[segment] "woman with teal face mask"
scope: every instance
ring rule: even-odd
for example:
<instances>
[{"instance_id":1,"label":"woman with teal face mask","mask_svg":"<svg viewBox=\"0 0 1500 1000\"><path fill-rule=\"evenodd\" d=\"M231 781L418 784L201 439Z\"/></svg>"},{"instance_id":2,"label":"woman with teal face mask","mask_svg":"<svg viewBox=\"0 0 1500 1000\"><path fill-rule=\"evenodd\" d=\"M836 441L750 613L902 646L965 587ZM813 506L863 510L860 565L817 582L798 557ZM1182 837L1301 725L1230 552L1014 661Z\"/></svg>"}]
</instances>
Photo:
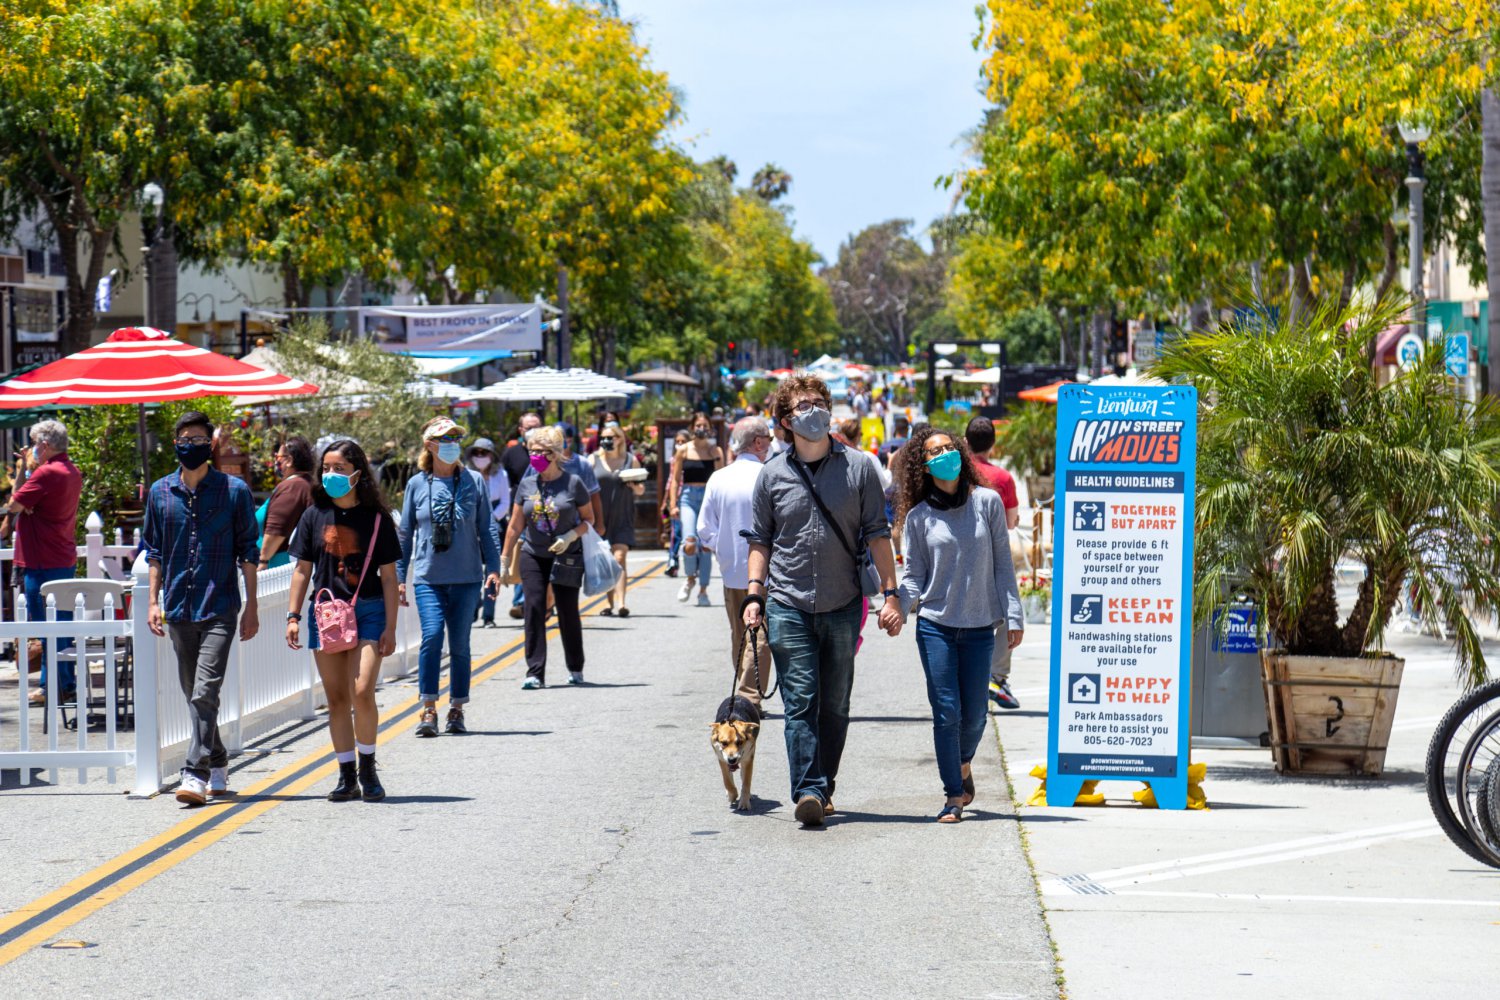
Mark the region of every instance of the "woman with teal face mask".
<instances>
[{"instance_id":1,"label":"woman with teal face mask","mask_svg":"<svg viewBox=\"0 0 1500 1000\"><path fill-rule=\"evenodd\" d=\"M365 453L356 442L340 439L323 451L312 502L298 522L290 552L294 565L285 635L289 649L300 649L305 633L328 700L330 737L340 766L339 784L328 794L329 801L342 802L357 798L376 802L386 795L375 768L375 747L379 723L375 692L382 659L394 652L398 605L396 562L402 552L391 513L385 504ZM358 641L352 649L332 653L320 650L313 604L329 597L354 604ZM302 603L311 594L313 603Z\"/></svg>"},{"instance_id":2,"label":"woman with teal face mask","mask_svg":"<svg viewBox=\"0 0 1500 1000\"><path fill-rule=\"evenodd\" d=\"M896 527L903 532L905 565L899 593L903 616L918 609L917 643L933 715L934 746L946 801L937 818L940 823L957 823L976 793L971 766L987 724L990 661L996 639L995 622L1007 621L1010 648L1020 644L1024 620L1011 556L1005 509L1000 495L979 483L964 439L924 424L913 432L898 463ZM888 634L900 633L904 619L894 622Z\"/></svg>"},{"instance_id":3,"label":"woman with teal face mask","mask_svg":"<svg viewBox=\"0 0 1500 1000\"><path fill-rule=\"evenodd\" d=\"M404 606L414 597L422 627L418 677L419 695L424 704L415 735L426 738L438 736L437 704L441 685L441 663L445 634L450 656L449 706L443 731L450 735L466 734L465 706L469 701L472 668L470 635L483 590L499 591L499 536L483 475L460 464L465 430L448 417L435 417L424 426L418 473L406 485L400 526L401 558L397 567L400 603Z\"/></svg>"}]
</instances>

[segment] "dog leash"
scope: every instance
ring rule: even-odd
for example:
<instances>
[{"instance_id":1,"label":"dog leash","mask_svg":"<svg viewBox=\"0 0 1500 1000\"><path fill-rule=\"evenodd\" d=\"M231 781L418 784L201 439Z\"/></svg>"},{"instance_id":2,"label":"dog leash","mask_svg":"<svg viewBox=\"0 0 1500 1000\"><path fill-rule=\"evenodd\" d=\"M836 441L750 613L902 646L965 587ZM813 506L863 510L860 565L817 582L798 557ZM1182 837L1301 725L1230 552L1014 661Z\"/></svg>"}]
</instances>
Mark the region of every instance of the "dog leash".
<instances>
[{"instance_id":1,"label":"dog leash","mask_svg":"<svg viewBox=\"0 0 1500 1000\"><path fill-rule=\"evenodd\" d=\"M758 625L747 629L743 638L739 657L732 672L732 680L731 697L736 696L738 691L738 677L739 663L743 660L744 643L748 642L751 647L754 675L755 689L763 702L767 700L779 690L779 677L775 678L770 692L762 691L760 676L760 664L758 636L762 626Z\"/></svg>"}]
</instances>

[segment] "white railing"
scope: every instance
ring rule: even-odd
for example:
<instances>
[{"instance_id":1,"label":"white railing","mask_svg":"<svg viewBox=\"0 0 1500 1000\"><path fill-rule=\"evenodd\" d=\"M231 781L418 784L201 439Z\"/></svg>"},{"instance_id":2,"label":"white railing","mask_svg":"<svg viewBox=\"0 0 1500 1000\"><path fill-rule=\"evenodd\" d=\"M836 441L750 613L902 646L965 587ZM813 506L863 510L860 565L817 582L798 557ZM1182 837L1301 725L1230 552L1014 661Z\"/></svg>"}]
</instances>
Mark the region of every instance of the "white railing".
<instances>
[{"instance_id":1,"label":"white railing","mask_svg":"<svg viewBox=\"0 0 1500 1000\"><path fill-rule=\"evenodd\" d=\"M103 579L126 580L129 576L129 570L140 544L140 529L135 529L128 543L121 529L115 528L112 544L106 544L106 539L102 532L103 522L98 512L89 515L85 523L86 530L85 543L76 547L77 557L85 563L84 577ZM0 547L0 563L14 563L15 549L11 547ZM13 589L20 591L20 574L12 574Z\"/></svg>"},{"instance_id":2,"label":"white railing","mask_svg":"<svg viewBox=\"0 0 1500 1000\"><path fill-rule=\"evenodd\" d=\"M90 767L106 767L112 783L116 766L135 767L134 794L153 795L183 764L191 736L187 705L180 688L175 657L169 638L152 635L146 623L148 600L146 561L142 557L136 561L129 618L118 621L53 622L56 611L49 598L48 622L0 622L0 641L15 641L22 652L18 750L0 752L0 770L20 769L22 784L29 782L32 769L56 769L77 766L83 782ZM233 755L255 738L295 720L313 718L325 702L311 652L293 652L285 646L284 631L292 569L289 565L258 575L259 632L250 642L235 641L223 688L218 722L224 743ZM115 641L131 640L134 650L135 748L119 749L115 739L115 676L112 656L106 657L107 726L103 749L89 747L86 668L80 664L78 675L79 704L84 707L78 721L77 749L63 749L59 742L59 713L53 709L44 750L31 748L25 675L25 641L39 637L47 639L49 705L57 705L56 639L105 637L110 652ZM416 670L421 628L413 606L397 614L397 651L382 663L381 680L404 675Z\"/></svg>"},{"instance_id":3,"label":"white railing","mask_svg":"<svg viewBox=\"0 0 1500 1000\"><path fill-rule=\"evenodd\" d=\"M303 622L303 651L291 651L285 644L285 617L288 607L292 565L261 572L257 579L259 631L248 643L236 637L221 694L218 722L221 736L230 754L238 754L249 742L288 723L313 718L326 702L311 651L305 649L310 622ZM156 659L163 675L155 696L160 728L158 739L157 788L182 767L189 744L190 722L186 702L177 679L175 654L167 637L147 636L156 644ZM415 671L421 632L414 606L398 611L395 653L382 662L381 681Z\"/></svg>"},{"instance_id":4,"label":"white railing","mask_svg":"<svg viewBox=\"0 0 1500 1000\"><path fill-rule=\"evenodd\" d=\"M32 769L49 768L55 785L59 768L79 768L79 781L86 781L89 768L105 768L109 782L114 783L116 768L138 765L136 749L120 747L118 740L118 646L149 632L146 623L147 591L143 580L134 587L131 616L116 620L113 597L105 597L102 620L85 621L85 602L81 594L76 601L74 621L57 621L56 598L48 597L44 619L29 620L24 598L18 599L16 620L0 622L0 638L14 641L21 650L17 750L0 750L0 770L20 769L22 784L29 783ZM44 750L31 747L30 716L26 679L27 644L30 639L41 639L47 664L47 707L36 710L48 713ZM77 661L76 746L64 749L59 698L58 644L61 639L72 638ZM139 693L155 683L154 644L138 644L134 664L136 733L154 730L154 696L149 710L141 701ZM89 708L91 661L103 656L105 727L102 741L90 739ZM102 649L85 649L87 639L102 640Z\"/></svg>"}]
</instances>

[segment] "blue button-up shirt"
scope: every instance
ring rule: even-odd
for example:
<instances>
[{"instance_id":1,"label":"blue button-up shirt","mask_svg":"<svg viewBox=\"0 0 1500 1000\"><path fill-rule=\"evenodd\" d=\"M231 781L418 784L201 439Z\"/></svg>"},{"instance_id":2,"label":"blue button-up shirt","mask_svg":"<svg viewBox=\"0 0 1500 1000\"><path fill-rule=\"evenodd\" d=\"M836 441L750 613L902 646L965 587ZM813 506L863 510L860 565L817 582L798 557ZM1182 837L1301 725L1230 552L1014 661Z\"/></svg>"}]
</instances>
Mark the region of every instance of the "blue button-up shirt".
<instances>
[{"instance_id":1,"label":"blue button-up shirt","mask_svg":"<svg viewBox=\"0 0 1500 1000\"><path fill-rule=\"evenodd\" d=\"M252 493L244 481L211 468L195 490L189 490L182 481L180 469L152 484L146 503L143 543L147 560L160 566L162 582L161 606L165 620L173 622L198 621L237 614L241 606L239 563L258 563L257 530Z\"/></svg>"}]
</instances>

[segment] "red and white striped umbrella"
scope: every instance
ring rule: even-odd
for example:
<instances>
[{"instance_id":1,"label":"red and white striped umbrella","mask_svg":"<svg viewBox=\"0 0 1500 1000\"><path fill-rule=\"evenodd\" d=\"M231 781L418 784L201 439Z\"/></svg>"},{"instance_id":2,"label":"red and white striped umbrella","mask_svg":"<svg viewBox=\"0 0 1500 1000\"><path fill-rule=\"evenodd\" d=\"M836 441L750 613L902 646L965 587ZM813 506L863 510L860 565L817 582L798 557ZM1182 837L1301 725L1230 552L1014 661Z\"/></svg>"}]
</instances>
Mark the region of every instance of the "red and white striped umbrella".
<instances>
[{"instance_id":1,"label":"red and white striped umbrella","mask_svg":"<svg viewBox=\"0 0 1500 1000\"><path fill-rule=\"evenodd\" d=\"M143 404L197 398L212 395L251 395L284 396L317 393L315 385L178 341L162 330L146 327L117 329L105 342L0 383L0 410L55 405Z\"/></svg>"}]
</instances>

